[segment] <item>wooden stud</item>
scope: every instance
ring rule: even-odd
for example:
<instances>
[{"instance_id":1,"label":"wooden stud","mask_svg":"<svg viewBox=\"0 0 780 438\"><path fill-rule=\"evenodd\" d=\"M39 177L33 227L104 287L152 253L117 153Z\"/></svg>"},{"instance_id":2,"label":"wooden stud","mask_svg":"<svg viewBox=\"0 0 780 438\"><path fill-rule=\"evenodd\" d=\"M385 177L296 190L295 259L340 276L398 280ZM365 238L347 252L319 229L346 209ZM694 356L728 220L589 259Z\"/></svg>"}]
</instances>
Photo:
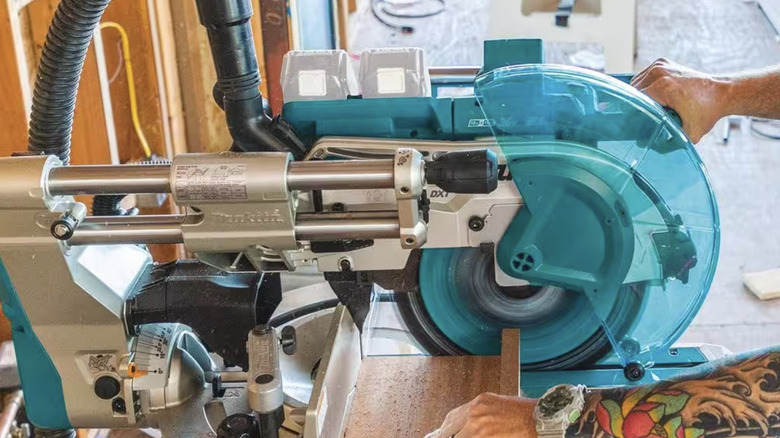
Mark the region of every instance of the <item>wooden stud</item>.
<instances>
[{"instance_id":1,"label":"wooden stud","mask_svg":"<svg viewBox=\"0 0 780 438\"><path fill-rule=\"evenodd\" d=\"M261 85L261 91L264 97L268 97L268 83L271 78L269 78L265 67L265 61L261 20L262 13L259 9L259 1L258 3L251 21L253 36L259 68L262 80Z\"/></svg>"},{"instance_id":2,"label":"wooden stud","mask_svg":"<svg viewBox=\"0 0 780 438\"><path fill-rule=\"evenodd\" d=\"M212 91L217 78L205 29L199 24L198 15L194 2L174 0L170 3L175 38L184 113L188 146L190 152L221 152L229 149L232 143L223 112L214 101Z\"/></svg>"},{"instance_id":3,"label":"wooden stud","mask_svg":"<svg viewBox=\"0 0 780 438\"><path fill-rule=\"evenodd\" d=\"M177 60L176 43L174 34L170 0L160 0L155 3L159 34L162 65L162 73L164 77L165 95L167 101L168 119L171 135L171 146L173 150L173 156L187 152L186 125L184 118L184 112Z\"/></svg>"},{"instance_id":4,"label":"wooden stud","mask_svg":"<svg viewBox=\"0 0 780 438\"><path fill-rule=\"evenodd\" d=\"M282 0L259 0L261 17L263 50L268 82L268 92L267 97L274 114L280 114L283 106L283 94L281 84L282 65L284 56L291 49L287 8L286 2Z\"/></svg>"},{"instance_id":5,"label":"wooden stud","mask_svg":"<svg viewBox=\"0 0 780 438\"><path fill-rule=\"evenodd\" d=\"M154 44L150 27L151 20L146 2L140 2L136 0L113 0L103 15L103 22L115 22L121 25L129 36L130 52L134 75L140 122L145 136L153 153L159 156L167 156L165 137L164 119L161 106L161 95L159 89ZM102 33L105 49L105 55L109 73L117 73L110 84L121 162L126 163L146 159L133 124L130 108L130 100L128 92L128 79L121 47L120 33L113 29L104 29Z\"/></svg>"},{"instance_id":6,"label":"wooden stud","mask_svg":"<svg viewBox=\"0 0 780 438\"><path fill-rule=\"evenodd\" d=\"M0 4L0 58L3 62L0 66L0 102L0 131L4 135L0 144L0 156L7 156L12 153L26 150L27 138L27 125L30 97L27 69L23 42L20 47L19 28L19 13L17 9L15 0L2 0Z\"/></svg>"},{"instance_id":7,"label":"wooden stud","mask_svg":"<svg viewBox=\"0 0 780 438\"><path fill-rule=\"evenodd\" d=\"M157 81L158 94L160 97L159 101L162 120L164 151L166 157L173 158L174 154L173 150L171 124L168 104L166 77L162 57L162 44L158 19L156 1L154 0L147 0L146 3L149 20L149 28L153 51L153 56ZM162 27L167 27L165 23Z\"/></svg>"},{"instance_id":8,"label":"wooden stud","mask_svg":"<svg viewBox=\"0 0 780 438\"><path fill-rule=\"evenodd\" d=\"M338 36L336 47L337 48L349 51L349 17L350 13L348 0L333 0L334 22L334 26L337 31L336 35Z\"/></svg>"}]
</instances>

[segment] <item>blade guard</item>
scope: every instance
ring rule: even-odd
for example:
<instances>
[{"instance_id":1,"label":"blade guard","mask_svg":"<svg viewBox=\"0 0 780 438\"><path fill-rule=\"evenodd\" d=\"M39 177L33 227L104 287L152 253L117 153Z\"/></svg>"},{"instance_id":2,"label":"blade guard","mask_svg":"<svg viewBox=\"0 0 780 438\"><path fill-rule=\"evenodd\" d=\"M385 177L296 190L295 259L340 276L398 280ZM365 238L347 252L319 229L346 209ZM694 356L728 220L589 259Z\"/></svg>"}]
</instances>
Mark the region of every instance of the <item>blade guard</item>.
<instances>
[{"instance_id":1,"label":"blade guard","mask_svg":"<svg viewBox=\"0 0 780 438\"><path fill-rule=\"evenodd\" d=\"M610 77L582 69L550 65L529 65L500 68L477 78L475 92L525 203L510 225L496 250L497 264L506 274L540 285L553 285L585 293L623 365L631 362L652 365L654 353L667 349L681 335L701 306L713 279L719 247L719 221L716 203L704 167L690 141L659 105L629 86ZM616 306L621 294L629 294L640 303L636 315L621 315Z\"/></svg>"}]
</instances>

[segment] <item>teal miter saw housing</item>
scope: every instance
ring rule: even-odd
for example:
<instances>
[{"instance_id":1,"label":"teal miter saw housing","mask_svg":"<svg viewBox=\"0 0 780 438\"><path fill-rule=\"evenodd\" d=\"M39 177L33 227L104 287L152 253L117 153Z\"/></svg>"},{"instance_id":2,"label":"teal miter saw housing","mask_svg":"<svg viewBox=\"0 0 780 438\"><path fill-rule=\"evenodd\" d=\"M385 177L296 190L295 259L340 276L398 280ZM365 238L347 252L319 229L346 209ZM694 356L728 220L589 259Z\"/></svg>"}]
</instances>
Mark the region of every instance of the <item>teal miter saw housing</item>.
<instances>
[{"instance_id":1,"label":"teal miter saw housing","mask_svg":"<svg viewBox=\"0 0 780 438\"><path fill-rule=\"evenodd\" d=\"M359 93L346 51L292 52L285 56L281 81L286 103L281 114L271 118L264 107L251 33L249 1L198 0L200 20L207 29L218 78L214 96L224 110L233 145L229 153L179 155L166 165L69 166L73 102L88 40L108 1L63 0L43 52L44 59L63 59L63 63L43 62L38 74L27 155L0 158L0 176L13 183L0 186L0 301L11 322L27 414L35 426L49 429L157 427L167 436L199 436L243 423L267 436L278 436L285 408L309 407L305 429L337 431L349 407L348 389L356 384L361 358L359 330L366 326L373 294L392 299L419 350L435 355L498 355L504 328L521 329L522 393L535 397L556 384L573 383L596 387L628 385L672 376L712 358L704 347L672 348L706 299L717 261L719 229L716 203L700 158L672 115L627 84L627 78L543 63L541 40L488 40L481 72L431 78L419 48L365 50L361 55ZM282 301L281 275L312 265L322 272L338 299L306 304L274 317ZM126 194L167 194L186 214L125 216L119 204ZM183 244L196 258L155 265L145 244ZM316 322L300 344L285 322L303 315ZM99 195L90 211L75 195ZM44 432L48 436L71 436L72 430ZM319 311L341 303L333 317ZM63 16L79 25L57 26ZM319 375L308 394L305 382ZM302 388L293 398L284 388ZM326 419L326 384L331 395Z\"/></svg>"},{"instance_id":2,"label":"teal miter saw housing","mask_svg":"<svg viewBox=\"0 0 780 438\"><path fill-rule=\"evenodd\" d=\"M679 118L628 85L629 76L611 77L582 69L544 64L540 40L505 40L485 42L485 65L473 84L460 82L455 77L434 82L433 97L360 99L287 103L283 116L309 145L324 137L367 137L405 140L445 140L458 142L493 139L502 155L502 180L512 179L524 203L494 248L422 249L419 266L419 289L398 296L403 315L421 344L434 354L499 354L501 329L514 326L522 329L521 358L524 368L539 380L552 379L611 385L646 379L644 368L654 366L654 376L706 360L698 350L670 350L700 308L710 286L717 261L719 242L718 209L702 162L681 128ZM435 97L439 87L474 87L473 97ZM495 284L493 264L514 281L514 288ZM585 376L572 370L588 370Z\"/></svg>"}]
</instances>

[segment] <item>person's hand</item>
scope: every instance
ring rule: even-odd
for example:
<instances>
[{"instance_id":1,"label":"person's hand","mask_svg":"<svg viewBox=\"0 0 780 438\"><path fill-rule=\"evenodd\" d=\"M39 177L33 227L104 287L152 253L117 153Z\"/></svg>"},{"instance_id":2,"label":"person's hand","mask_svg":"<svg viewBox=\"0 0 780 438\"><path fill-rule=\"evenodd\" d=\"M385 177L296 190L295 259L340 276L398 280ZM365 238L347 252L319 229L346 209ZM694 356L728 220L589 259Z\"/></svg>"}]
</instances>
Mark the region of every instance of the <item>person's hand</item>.
<instances>
[{"instance_id":1,"label":"person's hand","mask_svg":"<svg viewBox=\"0 0 780 438\"><path fill-rule=\"evenodd\" d=\"M486 393L479 396L469 403L450 412L439 429L426 436L428 438L537 438L533 412L537 401L532 400Z\"/></svg>"},{"instance_id":2,"label":"person's hand","mask_svg":"<svg viewBox=\"0 0 780 438\"><path fill-rule=\"evenodd\" d=\"M664 107L668 107L676 111L683 120L683 128L693 143L698 143L704 135L709 132L720 118L727 116L726 107L728 100L725 95L727 91L727 82L717 78L677 64L662 58L656 61L644 70L635 76L631 84Z\"/></svg>"}]
</instances>

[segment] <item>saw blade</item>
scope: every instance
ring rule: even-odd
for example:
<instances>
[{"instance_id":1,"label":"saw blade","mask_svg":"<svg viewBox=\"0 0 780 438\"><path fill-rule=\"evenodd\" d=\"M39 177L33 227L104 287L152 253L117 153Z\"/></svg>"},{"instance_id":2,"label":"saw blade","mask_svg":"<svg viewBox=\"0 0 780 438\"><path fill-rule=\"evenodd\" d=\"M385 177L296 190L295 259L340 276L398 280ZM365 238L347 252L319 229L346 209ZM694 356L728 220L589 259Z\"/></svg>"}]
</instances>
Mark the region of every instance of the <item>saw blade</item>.
<instances>
[{"instance_id":1,"label":"saw blade","mask_svg":"<svg viewBox=\"0 0 780 438\"><path fill-rule=\"evenodd\" d=\"M526 370L571 368L597 361L610 351L610 342L588 299L580 293L549 286L500 287L495 281L492 252L477 248L423 250L419 274L420 292L407 294L402 299L401 312L415 337L433 354L458 354L499 355L501 347L501 333L504 328L521 328L521 361ZM637 294L614 294L615 300L600 304L609 307L615 319L623 319L622 325L630 325L638 303Z\"/></svg>"}]
</instances>

